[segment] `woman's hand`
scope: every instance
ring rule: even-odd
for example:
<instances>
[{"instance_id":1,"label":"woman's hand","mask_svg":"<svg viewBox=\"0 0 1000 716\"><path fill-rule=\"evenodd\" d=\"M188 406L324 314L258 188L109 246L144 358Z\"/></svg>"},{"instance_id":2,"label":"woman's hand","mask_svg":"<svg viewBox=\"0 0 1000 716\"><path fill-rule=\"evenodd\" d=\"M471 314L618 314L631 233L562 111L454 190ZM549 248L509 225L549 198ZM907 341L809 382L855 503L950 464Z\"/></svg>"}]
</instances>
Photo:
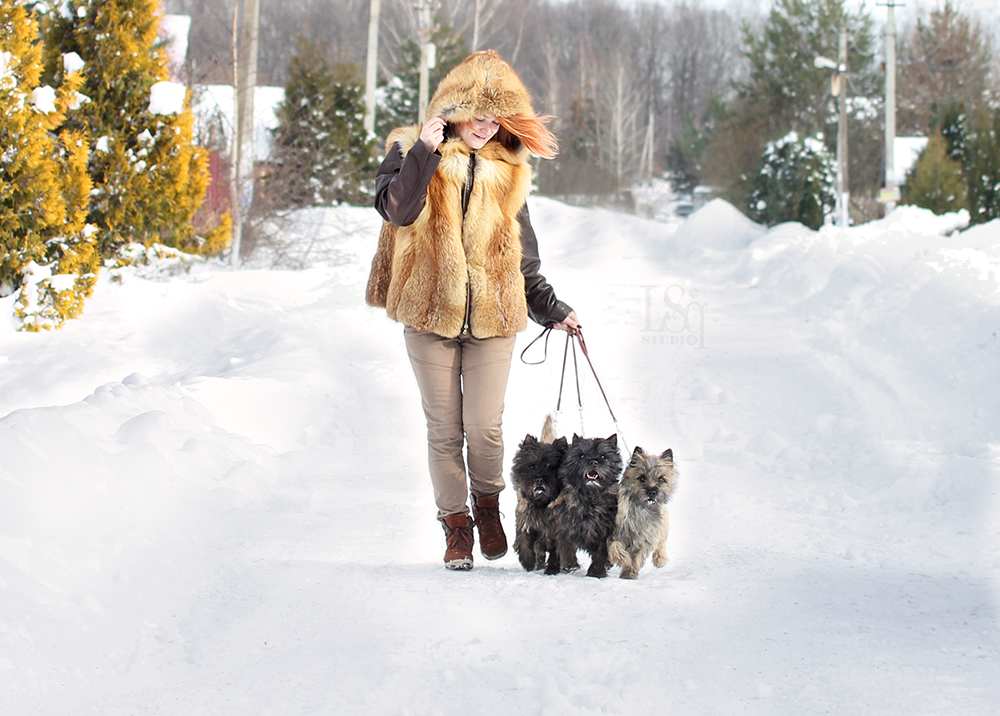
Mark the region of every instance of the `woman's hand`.
<instances>
[{"instance_id":1,"label":"woman's hand","mask_svg":"<svg viewBox=\"0 0 1000 716\"><path fill-rule=\"evenodd\" d=\"M422 142L429 152L435 152L444 139L444 130L446 126L445 120L440 117L433 117L425 122L421 129L419 137Z\"/></svg>"},{"instance_id":2,"label":"woman's hand","mask_svg":"<svg viewBox=\"0 0 1000 716\"><path fill-rule=\"evenodd\" d=\"M561 322L552 324L552 328L566 331L572 335L576 333L576 329L580 326L576 313L573 311Z\"/></svg>"}]
</instances>

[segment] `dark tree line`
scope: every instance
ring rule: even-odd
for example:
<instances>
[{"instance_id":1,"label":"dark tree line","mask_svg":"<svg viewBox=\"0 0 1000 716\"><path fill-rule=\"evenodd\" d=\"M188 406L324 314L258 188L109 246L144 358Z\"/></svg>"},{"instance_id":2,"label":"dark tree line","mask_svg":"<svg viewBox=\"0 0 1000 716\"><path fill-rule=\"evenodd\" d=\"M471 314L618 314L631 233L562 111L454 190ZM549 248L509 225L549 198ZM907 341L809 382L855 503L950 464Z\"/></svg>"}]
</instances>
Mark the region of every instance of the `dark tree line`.
<instances>
[{"instance_id":1,"label":"dark tree line","mask_svg":"<svg viewBox=\"0 0 1000 716\"><path fill-rule=\"evenodd\" d=\"M875 198L884 176L884 104L882 15L848 0L774 0L765 15L729 13L691 0L669 4L595 0L440 0L435 3L433 37L439 48L439 65L431 74L432 85L469 51L493 47L515 67L534 96L537 110L554 116L562 152L556 161L539 163L540 191L554 195L611 194L651 177L669 177L680 192L705 183L752 216L760 194L761 170L789 135L822 142L835 154L837 106L830 87L830 72L813 66L815 55L836 58L840 29L849 31L849 120L851 209L856 220L872 219L879 208ZM973 134L981 142L998 99L996 61L989 32L946 0L898 30L897 135L932 135L935 119L949 107L962 106L970 129L976 116L983 129ZM287 85L298 46L316 47L330 64L349 66L360 83L366 54L369 0L261 0L260 84ZM375 151L392 125L415 122L418 20L413 0L382 0L379 63L380 100ZM193 15L187 71L192 83L231 83L233 0L165 0L166 11ZM758 219L769 222L797 217L760 215ZM811 185L800 176L793 184Z\"/></svg>"},{"instance_id":2,"label":"dark tree line","mask_svg":"<svg viewBox=\"0 0 1000 716\"><path fill-rule=\"evenodd\" d=\"M434 35L439 48L439 68L432 75L432 85L459 53L490 47L496 50L515 67L534 96L537 110L558 117L554 126L565 150L560 161L546 165L540 180L543 190L564 194L614 191L637 179L667 171L671 147L706 124L712 102L729 100L744 64L739 55L739 22L721 11L703 8L696 1L667 6L656 4L625 4L611 0L442 0L436 4ZM262 0L258 83L285 86L300 40L322 49L331 62L354 65L361 74L366 55L368 0ZM418 20L411 0L383 0L380 33L379 79L386 97L396 93L395 102L380 108L379 135L396 121L417 122L402 111L415 94L415 63ZM165 11L193 16L187 71L192 84L232 83L233 0L166 0ZM392 87L393 77L402 81L403 91Z\"/></svg>"}]
</instances>

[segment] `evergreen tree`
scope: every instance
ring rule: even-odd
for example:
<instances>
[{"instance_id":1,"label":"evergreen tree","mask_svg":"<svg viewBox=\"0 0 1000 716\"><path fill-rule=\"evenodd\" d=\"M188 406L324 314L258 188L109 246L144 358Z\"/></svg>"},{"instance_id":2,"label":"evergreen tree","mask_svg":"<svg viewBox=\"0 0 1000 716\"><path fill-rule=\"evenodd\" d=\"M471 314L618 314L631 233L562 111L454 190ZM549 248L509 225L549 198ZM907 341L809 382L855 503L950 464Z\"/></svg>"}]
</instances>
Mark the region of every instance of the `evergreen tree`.
<instances>
[{"instance_id":1,"label":"evergreen tree","mask_svg":"<svg viewBox=\"0 0 1000 716\"><path fill-rule=\"evenodd\" d=\"M793 130L807 137L826 130L836 121L835 99L830 94L830 71L814 67L814 58L821 56L836 60L839 53L839 37L842 29L849 33L848 67L852 77L852 94L873 95L878 87L874 80L872 18L863 11L853 14L848 10L846 0L775 0L762 32L745 22L743 30L746 57L750 64L749 79L739 86L740 95L762 105L773 131L782 134Z\"/></svg>"},{"instance_id":2,"label":"evergreen tree","mask_svg":"<svg viewBox=\"0 0 1000 716\"><path fill-rule=\"evenodd\" d=\"M320 205L326 206L341 202L357 204L367 203L374 174L374 142L367 139L364 129L364 91L355 66L336 65L328 61L318 46L303 39L299 44L299 51L290 64L284 100L277 110L278 126L275 132L271 166L265 179L266 188L256 195L268 197L269 207L258 207L266 210Z\"/></svg>"},{"instance_id":3,"label":"evergreen tree","mask_svg":"<svg viewBox=\"0 0 1000 716\"><path fill-rule=\"evenodd\" d=\"M933 105L929 128L931 137L939 131L946 143L948 156L963 164L968 160L968 138L966 105L962 102L947 103L942 109L937 104Z\"/></svg>"},{"instance_id":4,"label":"evergreen tree","mask_svg":"<svg viewBox=\"0 0 1000 716\"><path fill-rule=\"evenodd\" d=\"M746 81L736 84L738 96L725 113L721 113L705 154L706 180L719 187L727 198L740 207L754 187L767 143L794 131L800 136L824 136L828 150L835 153L838 115L837 101L830 89L831 71L813 66L817 55L836 60L839 54L839 38L842 28L848 32L850 162L852 171L848 171L853 192L875 191L881 174L882 138L880 100L882 78L875 68L871 17L863 10L852 12L848 0L775 0L763 28L744 23L743 36L749 71Z\"/></svg>"},{"instance_id":5,"label":"evergreen tree","mask_svg":"<svg viewBox=\"0 0 1000 716\"><path fill-rule=\"evenodd\" d=\"M112 259L131 241L148 245L157 242L193 252L203 243L192 226L193 217L202 200L209 181L206 152L194 145L192 112L185 102L174 101L157 108L153 89L176 90L180 87L160 84L168 79L167 58L157 37L159 3L155 0L67 0L64 13L50 13L46 29L47 45L46 75L59 80L64 68L57 60L60 53L76 52L84 61L82 92L91 99L70 119L68 126L86 135L93 146L88 169L94 184L87 220L97 227L96 239L102 256Z\"/></svg>"},{"instance_id":6,"label":"evergreen tree","mask_svg":"<svg viewBox=\"0 0 1000 716\"><path fill-rule=\"evenodd\" d=\"M968 141L969 149L965 165L965 176L968 189L968 206L972 224L984 223L1000 217L1000 107L990 112L984 107L978 111L971 135Z\"/></svg>"},{"instance_id":7,"label":"evergreen tree","mask_svg":"<svg viewBox=\"0 0 1000 716\"><path fill-rule=\"evenodd\" d=\"M383 86L377 114L376 134L384 139L393 128L419 123L418 110L420 46L412 40L408 40L400 46L401 59L396 68L396 74ZM429 94L433 94L440 81L456 66L470 54L463 38L455 33L449 24L438 17L432 30L430 41L436 45L436 66L429 71Z\"/></svg>"},{"instance_id":8,"label":"evergreen tree","mask_svg":"<svg viewBox=\"0 0 1000 716\"><path fill-rule=\"evenodd\" d=\"M948 144L939 130L928 140L928 144L918 158L906 181L902 191L901 203L915 205L929 209L937 214L957 211L966 207L966 198L968 191L960 162L949 155Z\"/></svg>"},{"instance_id":9,"label":"evergreen tree","mask_svg":"<svg viewBox=\"0 0 1000 716\"><path fill-rule=\"evenodd\" d=\"M0 296L19 291L15 309L24 330L58 327L65 319L78 315L94 284L98 257L84 229L90 184L86 171L87 147L81 136L63 127L67 110L78 102L77 87L81 78L71 76L57 89L40 84L41 66L37 22L20 0L0 0L0 145L3 149L0 167Z\"/></svg>"},{"instance_id":10,"label":"evergreen tree","mask_svg":"<svg viewBox=\"0 0 1000 716\"><path fill-rule=\"evenodd\" d=\"M834 182L834 161L820 137L801 139L794 131L780 140L767 145L760 170L748 201L751 218L768 226L787 221L797 221L816 230L823 224L825 216L832 212L835 203Z\"/></svg>"},{"instance_id":11,"label":"evergreen tree","mask_svg":"<svg viewBox=\"0 0 1000 716\"><path fill-rule=\"evenodd\" d=\"M987 106L980 104L973 110L971 121L964 102L953 102L941 109L937 104L931 109L931 135L940 134L944 142L946 156L960 167L963 183L967 189L965 195L967 203L954 203L955 207L967 206L972 224L983 223L998 217L1000 210L1000 137L997 132L1000 127L1000 109L991 111ZM925 176L922 181L930 181ZM962 193L960 188L957 195Z\"/></svg>"},{"instance_id":12,"label":"evergreen tree","mask_svg":"<svg viewBox=\"0 0 1000 716\"><path fill-rule=\"evenodd\" d=\"M704 172L703 159L718 121L726 115L725 105L714 96L710 101L702 121L696 125L692 117L685 120L683 132L669 147L667 157L667 165L674 191L690 194L701 181Z\"/></svg>"}]
</instances>

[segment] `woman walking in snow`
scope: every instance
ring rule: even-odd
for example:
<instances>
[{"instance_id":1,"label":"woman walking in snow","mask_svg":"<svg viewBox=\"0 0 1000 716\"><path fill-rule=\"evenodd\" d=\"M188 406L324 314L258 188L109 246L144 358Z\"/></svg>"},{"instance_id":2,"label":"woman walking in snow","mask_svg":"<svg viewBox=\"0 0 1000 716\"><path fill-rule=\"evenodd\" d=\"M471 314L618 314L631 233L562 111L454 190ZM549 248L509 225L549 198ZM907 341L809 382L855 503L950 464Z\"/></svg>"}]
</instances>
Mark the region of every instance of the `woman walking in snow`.
<instances>
[{"instance_id":1,"label":"woman walking in snow","mask_svg":"<svg viewBox=\"0 0 1000 716\"><path fill-rule=\"evenodd\" d=\"M539 270L539 255L526 204L532 177L528 154L551 158L556 155L556 140L532 108L530 96L514 70L492 50L473 53L442 80L429 104L425 124L395 129L388 137L385 158L377 173L375 207L385 220L367 289L367 303L386 308L389 317L404 324L406 346L421 394L427 424L429 465L439 519L446 533L445 565L451 569L472 569L473 527L478 530L481 553L488 559L498 559L507 552L507 542L500 519L498 496L504 486L501 417L515 334L526 328L528 315L537 323L573 332L578 325L575 312L558 298ZM468 505L471 491L472 517Z\"/></svg>"}]
</instances>

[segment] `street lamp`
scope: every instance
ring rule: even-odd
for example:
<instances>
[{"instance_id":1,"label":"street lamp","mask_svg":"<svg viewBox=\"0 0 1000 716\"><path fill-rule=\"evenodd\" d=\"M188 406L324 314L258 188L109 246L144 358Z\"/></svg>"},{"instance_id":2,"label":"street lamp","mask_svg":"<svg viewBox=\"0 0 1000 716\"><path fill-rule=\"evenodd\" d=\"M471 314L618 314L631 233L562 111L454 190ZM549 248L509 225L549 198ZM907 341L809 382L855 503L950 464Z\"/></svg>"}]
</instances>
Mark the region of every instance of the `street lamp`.
<instances>
[{"instance_id":1,"label":"street lamp","mask_svg":"<svg viewBox=\"0 0 1000 716\"><path fill-rule=\"evenodd\" d=\"M840 36L839 58L836 62L820 55L814 58L814 66L819 69L826 69L834 71L831 93L838 98L839 115L838 120L837 161L837 173L838 183L835 214L839 217L840 226L849 226L849 198L847 157L848 153L847 116L847 32L841 31Z\"/></svg>"}]
</instances>

